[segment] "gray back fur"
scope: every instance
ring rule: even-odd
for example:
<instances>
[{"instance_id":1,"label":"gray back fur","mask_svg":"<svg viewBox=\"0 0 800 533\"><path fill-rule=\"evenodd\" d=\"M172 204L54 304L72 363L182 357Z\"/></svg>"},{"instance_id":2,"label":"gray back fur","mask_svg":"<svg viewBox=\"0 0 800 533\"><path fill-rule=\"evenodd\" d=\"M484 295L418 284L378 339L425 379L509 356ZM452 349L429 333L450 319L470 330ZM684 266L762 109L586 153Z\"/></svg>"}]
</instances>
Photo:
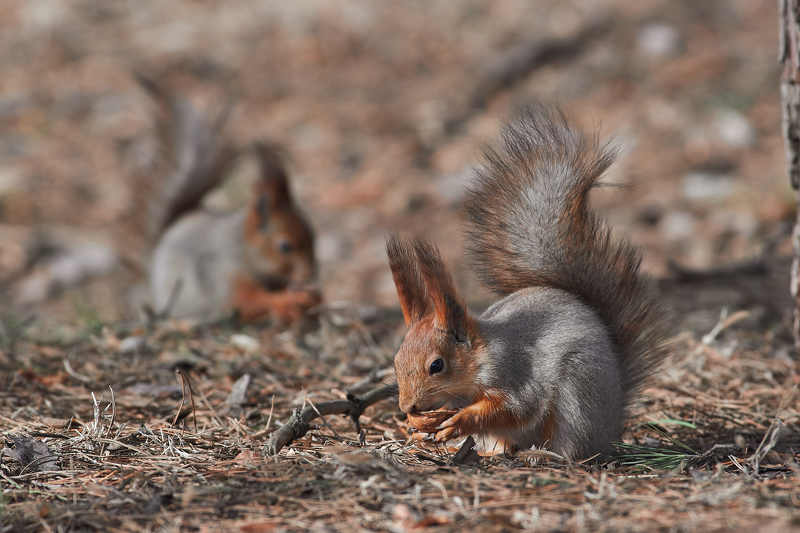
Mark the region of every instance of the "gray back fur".
<instances>
[{"instance_id":1,"label":"gray back fur","mask_svg":"<svg viewBox=\"0 0 800 533\"><path fill-rule=\"evenodd\" d=\"M610 442L619 438L624 417L624 393L621 387L621 370L608 329L596 313L575 296L558 289L534 288L515 292L491 306L478 320L481 335L486 339L489 352L503 356L488 359L478 376L484 386L509 392L510 406L521 420L545 420L549 412L554 415L557 429L550 443L535 442L539 434L538 427L522 427L506 437L521 448L546 444L555 451L571 457L583 456L602 449ZM492 363L503 366L496 369Z\"/></svg>"}]
</instances>

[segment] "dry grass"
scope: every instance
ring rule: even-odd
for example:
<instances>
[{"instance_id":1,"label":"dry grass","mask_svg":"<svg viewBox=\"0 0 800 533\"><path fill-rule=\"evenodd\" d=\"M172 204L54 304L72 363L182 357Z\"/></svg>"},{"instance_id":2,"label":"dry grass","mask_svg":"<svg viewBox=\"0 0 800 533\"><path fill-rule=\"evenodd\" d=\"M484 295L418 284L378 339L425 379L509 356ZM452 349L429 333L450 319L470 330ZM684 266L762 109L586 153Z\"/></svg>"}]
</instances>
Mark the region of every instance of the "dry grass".
<instances>
[{"instance_id":1,"label":"dry grass","mask_svg":"<svg viewBox=\"0 0 800 533\"><path fill-rule=\"evenodd\" d=\"M674 361L647 394L615 456L570 464L542 451L482 458L474 465L453 465L452 451L407 442L408 427L391 400L369 408L361 420L364 434L358 436L348 418L328 416L313 430L275 457L265 455L266 436L298 406L344 397L345 389L390 360L400 327L396 316L381 314L367 324L342 310L323 313L319 328L303 334L252 328L241 332L228 323L194 329L167 323L148 332L103 328L101 334L36 342L32 333L18 345L19 369L5 376L0 401L0 429L12 449L12 436L44 442L57 460L56 470L45 470L4 457L0 466L2 531L159 530L323 531L436 529L440 530L529 528L541 530L748 530L783 531L800 528L800 453L796 362L781 351L781 341L750 333L732 316L710 335L684 333L674 341ZM227 398L235 381L246 373L251 379L242 406ZM146 347L120 355L120 338L134 334L146 339ZM194 407L179 378L176 369L192 384ZM181 422L171 424L182 402Z\"/></svg>"}]
</instances>

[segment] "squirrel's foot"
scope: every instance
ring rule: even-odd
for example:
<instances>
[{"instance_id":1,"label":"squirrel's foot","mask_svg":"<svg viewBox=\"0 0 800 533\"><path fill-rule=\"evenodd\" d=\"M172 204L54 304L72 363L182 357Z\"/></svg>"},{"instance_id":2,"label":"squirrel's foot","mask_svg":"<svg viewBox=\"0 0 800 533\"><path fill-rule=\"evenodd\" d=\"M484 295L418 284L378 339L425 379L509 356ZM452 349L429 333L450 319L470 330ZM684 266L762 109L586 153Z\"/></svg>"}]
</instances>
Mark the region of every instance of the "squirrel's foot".
<instances>
[{"instance_id":1,"label":"squirrel's foot","mask_svg":"<svg viewBox=\"0 0 800 533\"><path fill-rule=\"evenodd\" d=\"M320 304L322 300L320 291L312 289L310 290L288 290L284 292L276 303L273 313L276 318L284 323L294 323L300 321L307 311L311 308Z\"/></svg>"}]
</instances>

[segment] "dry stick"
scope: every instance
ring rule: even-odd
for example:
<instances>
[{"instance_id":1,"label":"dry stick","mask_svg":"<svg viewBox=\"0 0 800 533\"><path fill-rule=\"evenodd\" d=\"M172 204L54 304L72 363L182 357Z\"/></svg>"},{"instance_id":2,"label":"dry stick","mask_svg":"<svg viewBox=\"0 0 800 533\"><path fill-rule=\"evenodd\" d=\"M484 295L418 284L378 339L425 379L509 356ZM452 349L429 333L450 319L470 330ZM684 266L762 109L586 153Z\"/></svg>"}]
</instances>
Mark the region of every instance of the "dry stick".
<instances>
[{"instance_id":1,"label":"dry stick","mask_svg":"<svg viewBox=\"0 0 800 533\"><path fill-rule=\"evenodd\" d=\"M668 260L668 269L672 274L676 281L685 282L700 282L710 280L717 280L721 278L754 275L763 275L769 273L769 259L775 255L777 248L791 232L788 225L781 224L779 228L765 237L765 241L760 252L754 256L745 260L717 266L706 269L696 269L683 265L672 259Z\"/></svg>"},{"instance_id":2,"label":"dry stick","mask_svg":"<svg viewBox=\"0 0 800 533\"><path fill-rule=\"evenodd\" d=\"M176 426L177 422L181 419L187 415L182 415L183 409L185 402L185 398L186 394L185 389L185 385L180 370L176 369L175 373L181 387L182 394L180 402L178 406L177 411L174 417L172 422L172 426Z\"/></svg>"},{"instance_id":3,"label":"dry stick","mask_svg":"<svg viewBox=\"0 0 800 533\"><path fill-rule=\"evenodd\" d=\"M191 412L193 417L195 433L197 433L196 412L193 389L187 375L184 374L180 369L176 368L175 371L181 385L182 397L176 413L172 423L173 426L177 427L177 422L189 414L182 414L184 404L185 402L186 390L188 387L191 406Z\"/></svg>"},{"instance_id":4,"label":"dry stick","mask_svg":"<svg viewBox=\"0 0 800 533\"><path fill-rule=\"evenodd\" d=\"M348 415L353 420L357 433L361 432L359 418L366 408L382 400L393 397L397 394L397 384L388 384L373 390L360 397L351 394L344 400L336 400L317 404L315 408L309 405L301 409L295 409L288 421L282 426L271 434L266 445L267 454L275 455L285 446L302 437L309 431L311 421L322 416L334 414L341 414Z\"/></svg>"},{"instance_id":5,"label":"dry stick","mask_svg":"<svg viewBox=\"0 0 800 533\"><path fill-rule=\"evenodd\" d=\"M109 389L111 393L111 403L110 403L112 410L111 419L101 439L101 445L99 454L102 458L106 445L103 441L107 440L112 430L116 417L116 408L115 395L112 387L109 385Z\"/></svg>"},{"instance_id":6,"label":"dry stick","mask_svg":"<svg viewBox=\"0 0 800 533\"><path fill-rule=\"evenodd\" d=\"M784 424L778 416L794 398L798 388L796 384L792 389L785 394L780 403L778 410L769 427L756 450L748 460L753 469L755 474L759 474L760 463L766 456L778 443L780 433L784 426Z\"/></svg>"},{"instance_id":7,"label":"dry stick","mask_svg":"<svg viewBox=\"0 0 800 533\"><path fill-rule=\"evenodd\" d=\"M446 120L444 131L445 136L453 135L462 129L463 125L487 105L490 99L501 91L509 88L525 78L533 71L545 65L570 59L580 54L593 41L603 35L613 27L613 18L609 14L591 21L574 35L564 38L535 38L513 47L488 64L471 94L466 107Z\"/></svg>"},{"instance_id":8,"label":"dry stick","mask_svg":"<svg viewBox=\"0 0 800 533\"><path fill-rule=\"evenodd\" d=\"M108 438L111 431L116 418L116 409L115 394L110 384L108 387L110 391L111 395L111 404L112 410L111 419L106 431L104 438Z\"/></svg>"}]
</instances>

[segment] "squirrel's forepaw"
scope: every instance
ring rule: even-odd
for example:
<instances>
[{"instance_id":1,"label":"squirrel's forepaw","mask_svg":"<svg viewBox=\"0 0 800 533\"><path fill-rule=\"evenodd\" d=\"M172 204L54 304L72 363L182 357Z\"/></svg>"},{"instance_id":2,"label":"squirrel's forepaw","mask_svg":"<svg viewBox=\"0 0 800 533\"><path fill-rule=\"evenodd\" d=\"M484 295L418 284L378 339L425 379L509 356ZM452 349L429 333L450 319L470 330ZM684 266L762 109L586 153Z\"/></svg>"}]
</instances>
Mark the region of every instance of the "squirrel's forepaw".
<instances>
[{"instance_id":1,"label":"squirrel's forepaw","mask_svg":"<svg viewBox=\"0 0 800 533\"><path fill-rule=\"evenodd\" d=\"M302 312L312 307L319 305L322 301L321 293L315 289L303 289L301 290L293 290L287 291L287 302L288 306Z\"/></svg>"},{"instance_id":2,"label":"squirrel's forepaw","mask_svg":"<svg viewBox=\"0 0 800 533\"><path fill-rule=\"evenodd\" d=\"M439 426L434 429L438 430L435 434L434 440L438 442L444 442L458 437L465 433L463 430L463 423L464 419L460 411L454 415L443 421Z\"/></svg>"},{"instance_id":3,"label":"squirrel's forepaw","mask_svg":"<svg viewBox=\"0 0 800 533\"><path fill-rule=\"evenodd\" d=\"M294 323L300 321L309 309L321 303L322 299L320 292L316 290L291 290L284 293L282 299L272 312L282 323Z\"/></svg>"},{"instance_id":4,"label":"squirrel's forepaw","mask_svg":"<svg viewBox=\"0 0 800 533\"><path fill-rule=\"evenodd\" d=\"M454 439L460 436L460 433L457 427L453 426L449 426L436 432L434 440L441 443Z\"/></svg>"}]
</instances>

